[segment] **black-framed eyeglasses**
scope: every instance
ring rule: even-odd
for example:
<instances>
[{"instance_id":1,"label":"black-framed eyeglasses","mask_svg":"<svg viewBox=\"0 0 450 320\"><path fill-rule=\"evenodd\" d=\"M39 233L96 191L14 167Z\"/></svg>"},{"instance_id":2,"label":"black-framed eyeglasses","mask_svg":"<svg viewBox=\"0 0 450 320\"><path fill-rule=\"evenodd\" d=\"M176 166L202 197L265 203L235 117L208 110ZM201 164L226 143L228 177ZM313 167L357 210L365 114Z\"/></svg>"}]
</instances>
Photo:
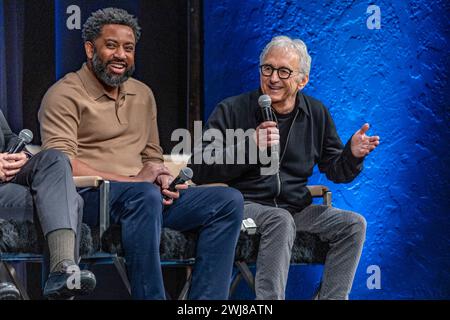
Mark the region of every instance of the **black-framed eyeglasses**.
<instances>
[{"instance_id":1,"label":"black-framed eyeglasses","mask_svg":"<svg viewBox=\"0 0 450 320\"><path fill-rule=\"evenodd\" d=\"M265 65L260 65L261 74L264 76L268 77L272 76L273 73L276 69L279 78L282 79L287 79L291 77L291 76L295 71L285 67L276 68L271 65L267 64L263 64Z\"/></svg>"}]
</instances>

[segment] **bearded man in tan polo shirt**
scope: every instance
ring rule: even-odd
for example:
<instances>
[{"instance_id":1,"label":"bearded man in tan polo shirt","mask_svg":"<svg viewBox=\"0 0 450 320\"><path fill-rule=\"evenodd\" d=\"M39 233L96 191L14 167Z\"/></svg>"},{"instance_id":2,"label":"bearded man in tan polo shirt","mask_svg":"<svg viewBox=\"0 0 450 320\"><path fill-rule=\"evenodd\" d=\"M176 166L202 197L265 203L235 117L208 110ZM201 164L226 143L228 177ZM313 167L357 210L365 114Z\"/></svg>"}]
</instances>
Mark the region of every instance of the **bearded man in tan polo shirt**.
<instances>
[{"instance_id":1,"label":"bearded man in tan polo shirt","mask_svg":"<svg viewBox=\"0 0 450 320\"><path fill-rule=\"evenodd\" d=\"M176 192L169 192L168 187L173 178L163 164L162 150L159 145L155 100L151 88L133 78L135 49L141 33L136 19L123 9L107 8L92 13L83 27L83 38L87 61L79 71L68 74L50 88L43 99L39 113L43 147L60 150L69 156L75 176L97 175L112 181L110 199L110 215L113 223L121 224L123 246L134 299L165 299L165 294L160 264L159 249L161 229L166 227L182 231L195 230L199 231L196 260L189 299L227 299L235 250L243 214L243 197L236 189L221 187L189 188L181 184ZM94 225L98 193L86 191L83 195L85 203L85 221ZM162 195L168 196L168 201Z\"/></svg>"}]
</instances>

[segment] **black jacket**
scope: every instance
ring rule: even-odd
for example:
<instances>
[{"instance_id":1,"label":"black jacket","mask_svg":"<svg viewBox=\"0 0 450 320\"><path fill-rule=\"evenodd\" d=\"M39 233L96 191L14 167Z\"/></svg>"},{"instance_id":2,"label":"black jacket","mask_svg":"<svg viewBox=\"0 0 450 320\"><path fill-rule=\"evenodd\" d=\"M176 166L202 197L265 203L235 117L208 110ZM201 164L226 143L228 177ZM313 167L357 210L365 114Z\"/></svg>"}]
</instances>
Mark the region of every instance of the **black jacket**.
<instances>
[{"instance_id":1,"label":"black jacket","mask_svg":"<svg viewBox=\"0 0 450 320\"><path fill-rule=\"evenodd\" d=\"M2 153L6 151L10 147L15 144L18 138L17 137L11 130L1 110L0 111L0 153Z\"/></svg>"},{"instance_id":2,"label":"black jacket","mask_svg":"<svg viewBox=\"0 0 450 320\"><path fill-rule=\"evenodd\" d=\"M343 183L352 181L362 169L362 159L355 158L352 154L350 148L350 139L345 148L338 136L334 123L327 109L320 101L299 92L297 98L295 116L289 131L285 150L280 150L280 169L279 174L269 175L260 175L261 164L204 164L192 164L192 157L190 166L194 172L193 181L198 184L218 182L223 182L241 191L245 199L267 205L277 206L285 208L292 212L300 211L312 202L311 195L306 187L308 178L312 175L315 164L319 165L319 170L335 183ZM223 101L215 108L204 129L216 128L225 134L225 129L254 129L263 121L258 101L261 91L255 91L228 98ZM255 142L248 136L245 140L246 160L248 162L248 147ZM203 151L211 142L202 142ZM236 143L229 148L236 150L240 146ZM193 157L201 151L199 147L194 152Z\"/></svg>"}]
</instances>

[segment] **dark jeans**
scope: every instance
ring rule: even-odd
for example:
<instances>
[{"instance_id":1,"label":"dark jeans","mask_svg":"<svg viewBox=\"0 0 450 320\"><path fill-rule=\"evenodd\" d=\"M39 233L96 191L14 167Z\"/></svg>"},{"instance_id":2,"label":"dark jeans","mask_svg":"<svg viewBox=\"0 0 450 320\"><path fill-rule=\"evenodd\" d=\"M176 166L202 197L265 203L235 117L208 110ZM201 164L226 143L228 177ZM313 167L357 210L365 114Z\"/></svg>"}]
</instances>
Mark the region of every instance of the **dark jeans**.
<instances>
[{"instance_id":1,"label":"dark jeans","mask_svg":"<svg viewBox=\"0 0 450 320\"><path fill-rule=\"evenodd\" d=\"M198 234L196 257L189 299L227 299L230 285L235 249L240 231L240 227L243 215L243 199L241 193L232 188L224 187L192 187L180 192L180 198L174 202L171 206L163 207L161 194L159 188L153 184L147 183L128 183L112 182L110 194L110 210L111 222L122 226L122 240L128 272L131 283L132 295L134 299L165 299L165 294L159 253L161 230L165 227L180 231L197 230ZM97 224L98 192L81 192L85 202L85 209L84 220L91 225Z\"/></svg>"}]
</instances>

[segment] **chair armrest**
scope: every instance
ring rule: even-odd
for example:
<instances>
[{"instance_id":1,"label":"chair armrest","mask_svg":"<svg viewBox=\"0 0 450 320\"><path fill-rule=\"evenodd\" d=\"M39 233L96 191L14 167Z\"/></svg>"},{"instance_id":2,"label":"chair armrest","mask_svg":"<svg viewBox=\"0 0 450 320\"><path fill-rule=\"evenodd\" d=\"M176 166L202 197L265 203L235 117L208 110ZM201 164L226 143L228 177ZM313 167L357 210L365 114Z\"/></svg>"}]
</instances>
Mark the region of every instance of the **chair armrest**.
<instances>
[{"instance_id":1,"label":"chair armrest","mask_svg":"<svg viewBox=\"0 0 450 320\"><path fill-rule=\"evenodd\" d=\"M312 197L319 197L323 198L323 204L329 206L331 206L332 197L332 193L329 189L329 188L323 185L308 185L307 187Z\"/></svg>"},{"instance_id":2,"label":"chair armrest","mask_svg":"<svg viewBox=\"0 0 450 320\"><path fill-rule=\"evenodd\" d=\"M73 179L75 184L77 188L84 188L91 187L98 188L103 181L103 180L104 179L99 176L74 176Z\"/></svg>"},{"instance_id":3,"label":"chair armrest","mask_svg":"<svg viewBox=\"0 0 450 320\"><path fill-rule=\"evenodd\" d=\"M169 170L171 174L175 177L177 176L182 168L186 167L191 156L187 155L170 155L166 154L164 155L163 156L164 160L164 164ZM211 183L198 185L192 182L192 180L190 180L186 183L190 186L200 186L204 187L219 186L223 186L227 187L228 185L224 183Z\"/></svg>"},{"instance_id":4,"label":"chair armrest","mask_svg":"<svg viewBox=\"0 0 450 320\"><path fill-rule=\"evenodd\" d=\"M199 185L201 186L210 187L214 186L217 187L219 186L224 187L228 187L228 184L224 183L211 183L207 184Z\"/></svg>"},{"instance_id":5,"label":"chair armrest","mask_svg":"<svg viewBox=\"0 0 450 320\"><path fill-rule=\"evenodd\" d=\"M188 183L188 185L195 187L216 187L220 186L224 187L228 187L228 184L222 183L215 183L199 184L197 186L197 184L190 182L192 183Z\"/></svg>"},{"instance_id":6,"label":"chair armrest","mask_svg":"<svg viewBox=\"0 0 450 320\"><path fill-rule=\"evenodd\" d=\"M100 242L105 231L109 228L110 224L109 205L110 181L106 180L99 176L77 176L73 178L74 182L77 188L88 188L90 187L99 189L99 230Z\"/></svg>"},{"instance_id":7,"label":"chair armrest","mask_svg":"<svg viewBox=\"0 0 450 320\"><path fill-rule=\"evenodd\" d=\"M313 197L322 197L324 193L325 192L329 191L328 187L321 185L309 185L306 187L310 190L309 191Z\"/></svg>"}]
</instances>

